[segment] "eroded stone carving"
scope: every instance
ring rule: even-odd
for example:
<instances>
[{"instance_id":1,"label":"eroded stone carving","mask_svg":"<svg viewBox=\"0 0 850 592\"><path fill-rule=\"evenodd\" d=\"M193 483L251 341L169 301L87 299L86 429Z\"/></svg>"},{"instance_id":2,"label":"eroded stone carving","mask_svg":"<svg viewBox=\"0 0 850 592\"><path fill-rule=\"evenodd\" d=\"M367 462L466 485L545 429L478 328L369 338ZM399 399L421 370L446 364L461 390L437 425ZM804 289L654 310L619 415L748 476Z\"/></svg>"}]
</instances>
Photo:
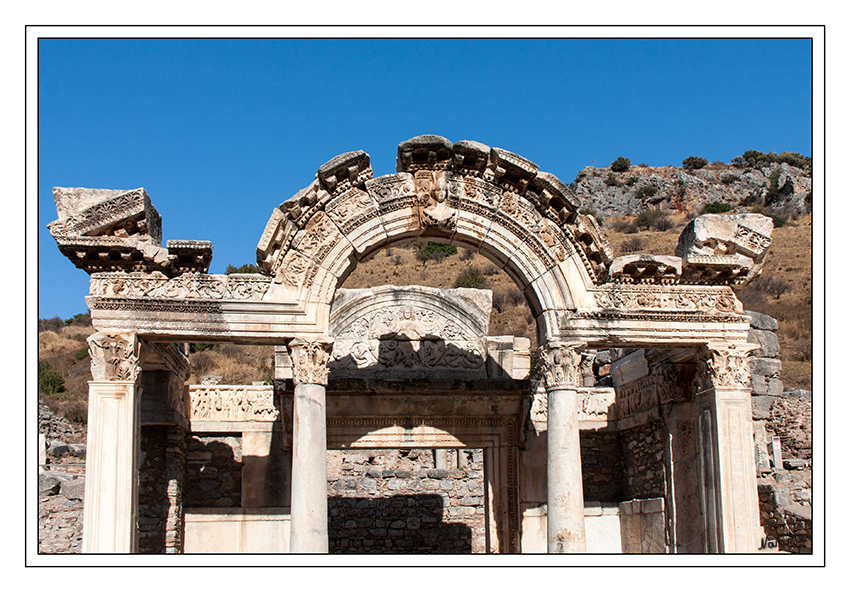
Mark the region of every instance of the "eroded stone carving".
<instances>
[{"instance_id":1,"label":"eroded stone carving","mask_svg":"<svg viewBox=\"0 0 850 592\"><path fill-rule=\"evenodd\" d=\"M363 290L340 290L331 313L331 334L334 339L334 349L330 366L335 377L352 377L373 376L388 378L434 376L433 371L465 374L469 377L485 377L487 352L486 336L491 304L491 293L465 289L441 290L416 286L403 287L386 286Z\"/></svg>"},{"instance_id":2,"label":"eroded stone carving","mask_svg":"<svg viewBox=\"0 0 850 592\"><path fill-rule=\"evenodd\" d=\"M687 278L708 283L724 283L738 285L744 284L760 273L771 239L773 221L769 217L758 214L745 214L731 215L705 214L694 219L682 232L675 254L683 258L685 265L684 271Z\"/></svg>"},{"instance_id":3,"label":"eroded stone carving","mask_svg":"<svg viewBox=\"0 0 850 592\"><path fill-rule=\"evenodd\" d=\"M91 361L91 368L93 379L103 381L113 380L124 381L135 381L138 377L140 370L139 359L140 343L134 334L122 334L112 335L98 332L92 335L87 339Z\"/></svg>"},{"instance_id":4,"label":"eroded stone carving","mask_svg":"<svg viewBox=\"0 0 850 592\"><path fill-rule=\"evenodd\" d=\"M544 377L547 389L563 388L568 389L575 389L581 386L581 377L579 368L581 363L581 350L585 344L551 344L540 348L540 353Z\"/></svg>"},{"instance_id":5,"label":"eroded stone carving","mask_svg":"<svg viewBox=\"0 0 850 592\"><path fill-rule=\"evenodd\" d=\"M272 280L267 276L256 274L238 274L220 275L187 273L174 278L168 278L162 274L137 272L130 273L118 272L92 274L90 282L90 296L98 297L140 299L189 299L212 300L261 300L269 289Z\"/></svg>"},{"instance_id":6,"label":"eroded stone carving","mask_svg":"<svg viewBox=\"0 0 850 592\"><path fill-rule=\"evenodd\" d=\"M749 389L751 384L750 376L749 357L753 349L759 346L755 344L727 345L710 345L702 351L698 364L699 371L695 377L699 382L700 391L715 387L745 389Z\"/></svg>"},{"instance_id":7,"label":"eroded stone carving","mask_svg":"<svg viewBox=\"0 0 850 592\"><path fill-rule=\"evenodd\" d=\"M214 384L190 385L190 419L200 421L254 421L273 422L279 419L280 412L274 403L273 386L225 385Z\"/></svg>"},{"instance_id":8,"label":"eroded stone carving","mask_svg":"<svg viewBox=\"0 0 850 592\"><path fill-rule=\"evenodd\" d=\"M699 311L705 313L725 313L742 312L743 308L730 288L722 287L660 286L646 285L634 286L618 284L601 286L592 291L597 306L603 309L654 309L676 311Z\"/></svg>"},{"instance_id":9,"label":"eroded stone carving","mask_svg":"<svg viewBox=\"0 0 850 592\"><path fill-rule=\"evenodd\" d=\"M621 256L614 259L610 266L609 275L612 282L633 283L675 283L682 274L682 261L681 257L664 256L656 255L639 254Z\"/></svg>"},{"instance_id":10,"label":"eroded stone carving","mask_svg":"<svg viewBox=\"0 0 850 592\"><path fill-rule=\"evenodd\" d=\"M329 338L322 338L310 341L302 339L296 339L290 342L289 346L293 363L293 380L295 384L313 384L327 386L328 378L328 367L333 341Z\"/></svg>"}]
</instances>

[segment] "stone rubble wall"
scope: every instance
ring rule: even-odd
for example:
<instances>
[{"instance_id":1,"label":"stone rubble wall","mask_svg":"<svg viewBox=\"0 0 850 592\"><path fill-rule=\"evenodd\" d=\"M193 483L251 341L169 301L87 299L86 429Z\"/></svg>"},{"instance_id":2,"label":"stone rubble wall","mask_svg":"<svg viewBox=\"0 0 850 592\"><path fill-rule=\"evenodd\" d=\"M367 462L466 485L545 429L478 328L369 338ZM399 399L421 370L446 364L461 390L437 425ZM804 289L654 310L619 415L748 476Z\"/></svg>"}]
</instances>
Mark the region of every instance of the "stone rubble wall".
<instances>
[{"instance_id":1,"label":"stone rubble wall","mask_svg":"<svg viewBox=\"0 0 850 592\"><path fill-rule=\"evenodd\" d=\"M329 451L328 475L329 543L331 553L419 553L426 552L449 553L485 553L483 453L481 449L450 451L448 468L436 468L433 450L408 450Z\"/></svg>"},{"instance_id":2,"label":"stone rubble wall","mask_svg":"<svg viewBox=\"0 0 850 592\"><path fill-rule=\"evenodd\" d=\"M620 502L623 498L623 469L619 435L615 432L591 431L580 431L580 438L584 502Z\"/></svg>"},{"instance_id":3,"label":"stone rubble wall","mask_svg":"<svg viewBox=\"0 0 850 592\"><path fill-rule=\"evenodd\" d=\"M779 345L775 332L778 328L778 321L766 315L745 311L752 318L748 342L760 344L750 361L750 369L753 388L752 399L758 477L758 489L761 523L767 541L778 542L779 550L794 553L812 553L811 503L812 497L812 392L799 390L784 392L780 379L781 363L778 359ZM776 466L772 452L772 437L779 437L782 466Z\"/></svg>"},{"instance_id":4,"label":"stone rubble wall","mask_svg":"<svg viewBox=\"0 0 850 592\"><path fill-rule=\"evenodd\" d=\"M191 434L187 439L186 447L184 507L222 508L241 507L242 435L209 435Z\"/></svg>"},{"instance_id":5,"label":"stone rubble wall","mask_svg":"<svg viewBox=\"0 0 850 592\"><path fill-rule=\"evenodd\" d=\"M141 455L139 473L139 553L178 553L182 550L183 534L183 519L182 498L185 474L185 447L186 439L182 429L175 426L160 426L152 427L144 426L141 432Z\"/></svg>"},{"instance_id":6,"label":"stone rubble wall","mask_svg":"<svg viewBox=\"0 0 850 592\"><path fill-rule=\"evenodd\" d=\"M620 440L623 457L625 485L625 499L630 500L635 499L664 498L666 494L666 478L664 460L664 425L662 421L657 420L625 430L620 433Z\"/></svg>"}]
</instances>

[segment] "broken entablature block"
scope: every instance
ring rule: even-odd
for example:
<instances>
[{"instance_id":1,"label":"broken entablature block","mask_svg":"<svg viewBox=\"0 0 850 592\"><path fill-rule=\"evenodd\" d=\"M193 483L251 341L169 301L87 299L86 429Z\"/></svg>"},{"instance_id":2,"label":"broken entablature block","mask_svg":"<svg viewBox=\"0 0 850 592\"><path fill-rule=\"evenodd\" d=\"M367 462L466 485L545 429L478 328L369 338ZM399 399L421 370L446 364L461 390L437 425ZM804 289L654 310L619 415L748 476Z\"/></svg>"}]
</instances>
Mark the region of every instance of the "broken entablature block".
<instances>
[{"instance_id":1,"label":"broken entablature block","mask_svg":"<svg viewBox=\"0 0 850 592\"><path fill-rule=\"evenodd\" d=\"M169 241L169 249L161 247L162 234L161 225L162 219L144 189L119 190L55 187L53 193L59 219L47 225L61 252L78 267L89 273L119 271L161 272L171 277L188 271L207 272L212 255L212 244L206 241Z\"/></svg>"}]
</instances>

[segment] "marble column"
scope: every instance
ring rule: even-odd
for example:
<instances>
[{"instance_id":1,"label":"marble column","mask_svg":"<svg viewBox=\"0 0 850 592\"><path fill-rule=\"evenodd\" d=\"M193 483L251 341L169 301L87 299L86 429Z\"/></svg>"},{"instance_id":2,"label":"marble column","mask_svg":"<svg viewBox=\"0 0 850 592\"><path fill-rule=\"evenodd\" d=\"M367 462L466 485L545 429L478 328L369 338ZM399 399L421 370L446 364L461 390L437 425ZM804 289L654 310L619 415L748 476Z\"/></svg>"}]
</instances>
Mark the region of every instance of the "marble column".
<instances>
[{"instance_id":1,"label":"marble column","mask_svg":"<svg viewBox=\"0 0 850 592\"><path fill-rule=\"evenodd\" d=\"M578 385L581 378L579 369L583 344L550 344L541 349L548 401L547 424L547 524L549 553L570 553L586 551L581 459L578 420Z\"/></svg>"},{"instance_id":2,"label":"marble column","mask_svg":"<svg viewBox=\"0 0 850 592\"><path fill-rule=\"evenodd\" d=\"M328 553L327 492L326 388L328 377L328 364L333 341L326 337L313 341L297 339L289 343L293 364L294 397L293 406L291 517L290 553Z\"/></svg>"},{"instance_id":3,"label":"marble column","mask_svg":"<svg viewBox=\"0 0 850 592\"><path fill-rule=\"evenodd\" d=\"M97 333L88 338L93 380L89 382L88 435L87 448L83 538L82 551L88 553L132 553L138 550L137 516L138 512L138 470L140 427L140 369L139 360L140 342L134 334L115 334Z\"/></svg>"},{"instance_id":4,"label":"marble column","mask_svg":"<svg viewBox=\"0 0 850 592\"><path fill-rule=\"evenodd\" d=\"M757 552L760 534L749 368L747 357L757 344L710 343L701 354L697 396L699 437L701 445L704 510L707 522L708 550L727 553Z\"/></svg>"}]
</instances>

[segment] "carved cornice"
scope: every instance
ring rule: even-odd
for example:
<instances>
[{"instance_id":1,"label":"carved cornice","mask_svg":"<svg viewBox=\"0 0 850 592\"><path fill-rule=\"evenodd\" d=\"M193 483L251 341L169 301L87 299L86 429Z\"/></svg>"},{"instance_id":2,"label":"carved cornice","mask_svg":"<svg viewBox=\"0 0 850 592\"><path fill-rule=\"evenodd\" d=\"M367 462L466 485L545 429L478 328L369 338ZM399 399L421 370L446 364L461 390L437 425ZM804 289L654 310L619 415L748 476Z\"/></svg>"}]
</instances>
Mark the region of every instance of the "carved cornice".
<instances>
[{"instance_id":1,"label":"carved cornice","mask_svg":"<svg viewBox=\"0 0 850 592\"><path fill-rule=\"evenodd\" d=\"M141 368L139 364L140 342L134 334L119 334L113 335L99 332L92 335L87 339L91 361L92 379L104 381L112 380L121 381L134 381L138 378Z\"/></svg>"},{"instance_id":2,"label":"carved cornice","mask_svg":"<svg viewBox=\"0 0 850 592\"><path fill-rule=\"evenodd\" d=\"M642 310L711 313L731 313L742 312L743 308L730 288L725 286L708 287L661 285L641 285L611 283L603 285L591 291L596 304L600 309L607 310L613 309L625 311Z\"/></svg>"},{"instance_id":3,"label":"carved cornice","mask_svg":"<svg viewBox=\"0 0 850 592\"><path fill-rule=\"evenodd\" d=\"M290 342L289 347L293 363L293 384L313 384L327 386L329 370L328 366L334 341L328 337L311 341L296 339Z\"/></svg>"}]
</instances>

